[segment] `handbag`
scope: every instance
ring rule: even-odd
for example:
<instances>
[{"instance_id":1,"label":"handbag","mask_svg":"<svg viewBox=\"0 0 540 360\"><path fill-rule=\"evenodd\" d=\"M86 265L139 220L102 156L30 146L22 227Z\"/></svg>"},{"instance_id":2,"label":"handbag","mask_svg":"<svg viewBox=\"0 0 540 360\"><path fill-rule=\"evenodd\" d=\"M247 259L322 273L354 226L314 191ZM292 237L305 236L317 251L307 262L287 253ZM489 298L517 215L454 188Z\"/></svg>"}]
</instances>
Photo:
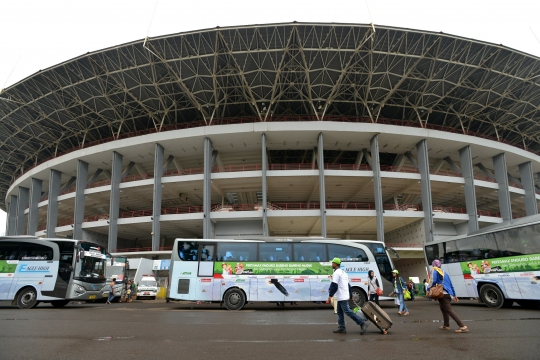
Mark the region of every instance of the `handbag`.
<instances>
[{"instance_id":1,"label":"handbag","mask_svg":"<svg viewBox=\"0 0 540 360\"><path fill-rule=\"evenodd\" d=\"M409 290L406 290L404 294L404 300L410 300L411 298L411 294Z\"/></svg>"},{"instance_id":2,"label":"handbag","mask_svg":"<svg viewBox=\"0 0 540 360\"><path fill-rule=\"evenodd\" d=\"M400 299L396 297L395 299L394 297L394 301L396 305L400 305Z\"/></svg>"},{"instance_id":3,"label":"handbag","mask_svg":"<svg viewBox=\"0 0 540 360\"><path fill-rule=\"evenodd\" d=\"M444 289L442 284L437 284L429 288L428 295L428 297L435 299L440 299L444 297ZM443 274L442 278L443 278L442 282L444 282L444 271Z\"/></svg>"},{"instance_id":4,"label":"handbag","mask_svg":"<svg viewBox=\"0 0 540 360\"><path fill-rule=\"evenodd\" d=\"M376 295L381 296L383 295L383 291L379 286L375 291Z\"/></svg>"}]
</instances>

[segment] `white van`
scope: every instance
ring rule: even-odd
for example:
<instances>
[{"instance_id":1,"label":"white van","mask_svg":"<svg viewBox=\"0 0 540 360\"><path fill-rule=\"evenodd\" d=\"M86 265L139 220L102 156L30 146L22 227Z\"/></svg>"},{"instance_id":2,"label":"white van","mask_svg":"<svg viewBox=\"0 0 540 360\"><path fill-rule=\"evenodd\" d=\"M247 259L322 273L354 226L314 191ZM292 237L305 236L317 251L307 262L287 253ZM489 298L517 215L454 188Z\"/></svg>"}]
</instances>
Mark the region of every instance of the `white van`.
<instances>
[{"instance_id":1,"label":"white van","mask_svg":"<svg viewBox=\"0 0 540 360\"><path fill-rule=\"evenodd\" d=\"M159 289L156 278L152 275L143 275L143 276L137 285L137 291L136 293L137 299L145 298L149 298L155 300Z\"/></svg>"}]
</instances>

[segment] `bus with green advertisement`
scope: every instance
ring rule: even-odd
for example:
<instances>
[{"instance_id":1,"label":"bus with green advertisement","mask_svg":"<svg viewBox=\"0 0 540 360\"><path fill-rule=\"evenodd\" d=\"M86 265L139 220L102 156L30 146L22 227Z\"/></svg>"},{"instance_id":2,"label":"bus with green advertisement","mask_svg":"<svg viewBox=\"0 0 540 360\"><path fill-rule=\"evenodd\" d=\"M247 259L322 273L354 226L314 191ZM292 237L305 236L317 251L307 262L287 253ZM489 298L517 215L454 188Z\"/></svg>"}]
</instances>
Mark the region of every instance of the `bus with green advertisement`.
<instances>
[{"instance_id":1,"label":"bus with green advertisement","mask_svg":"<svg viewBox=\"0 0 540 360\"><path fill-rule=\"evenodd\" d=\"M273 238L260 240L226 240L176 239L173 247L169 272L170 276L167 292L167 300L200 301L220 303L230 310L240 310L246 303L257 302L274 302L325 301L328 297L328 292L333 272L329 259L338 257L342 260L341 267L348 273L354 301L361 306L367 299L367 274L371 269L380 280L381 287L391 288L393 264L384 243L375 241L324 239L316 240L308 239Z\"/></svg>"},{"instance_id":2,"label":"bus with green advertisement","mask_svg":"<svg viewBox=\"0 0 540 360\"><path fill-rule=\"evenodd\" d=\"M73 300L81 301L98 299L106 282L105 271L106 251L104 247L90 242L68 239L46 239L29 236L6 236L0 238L0 302L5 301L24 309L35 308L40 302L49 303L55 307L63 307Z\"/></svg>"},{"instance_id":3,"label":"bus with green advertisement","mask_svg":"<svg viewBox=\"0 0 540 360\"><path fill-rule=\"evenodd\" d=\"M540 214L508 221L490 226L466 235L451 238L432 242L425 245L425 254L429 265L435 259L441 260L442 268L451 279L458 297L465 298L478 298L489 307L499 308L512 306L514 302L522 306L536 308L540 307Z\"/></svg>"}]
</instances>

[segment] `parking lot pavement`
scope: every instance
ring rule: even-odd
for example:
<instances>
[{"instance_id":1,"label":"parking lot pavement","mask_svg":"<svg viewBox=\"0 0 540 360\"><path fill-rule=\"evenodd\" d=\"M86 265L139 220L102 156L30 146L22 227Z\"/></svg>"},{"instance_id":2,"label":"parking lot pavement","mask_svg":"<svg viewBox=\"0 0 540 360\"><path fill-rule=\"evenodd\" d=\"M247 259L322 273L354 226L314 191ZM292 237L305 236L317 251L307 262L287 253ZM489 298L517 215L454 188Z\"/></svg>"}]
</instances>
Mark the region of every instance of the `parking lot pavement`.
<instances>
[{"instance_id":1,"label":"parking lot pavement","mask_svg":"<svg viewBox=\"0 0 540 360\"><path fill-rule=\"evenodd\" d=\"M530 310L515 306L509 309L491 309L474 301L462 301L452 307L472 331L464 335L437 329L443 322L437 302L429 302L422 298L407 303L411 315L403 318L397 314L397 307L391 302L380 303L395 322L388 335L382 335L373 324L363 336L359 335L359 327L351 321L347 322L347 334L332 334L337 325L337 319L330 306L325 304L305 303L280 307L270 303L248 304L242 311L228 311L216 304L199 304L188 302L166 302L162 300L136 300L131 303L70 304L62 309L56 309L47 304L40 304L36 309L26 310L4 307L0 308L0 359L89 359L114 357L136 359L180 358L199 359L217 358L254 359L315 359L368 357L372 358L427 359L442 357L465 359L537 359L540 348L538 329L540 325L540 310ZM451 319L451 328L458 328Z\"/></svg>"}]
</instances>

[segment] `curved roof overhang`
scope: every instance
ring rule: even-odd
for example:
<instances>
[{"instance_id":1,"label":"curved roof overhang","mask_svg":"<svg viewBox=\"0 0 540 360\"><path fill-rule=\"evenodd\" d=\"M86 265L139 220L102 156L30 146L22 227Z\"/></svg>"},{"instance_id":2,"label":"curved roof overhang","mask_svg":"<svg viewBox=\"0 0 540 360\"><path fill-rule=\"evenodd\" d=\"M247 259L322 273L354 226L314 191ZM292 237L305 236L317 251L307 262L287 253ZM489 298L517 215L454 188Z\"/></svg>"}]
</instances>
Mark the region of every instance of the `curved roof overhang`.
<instances>
[{"instance_id":1,"label":"curved roof overhang","mask_svg":"<svg viewBox=\"0 0 540 360\"><path fill-rule=\"evenodd\" d=\"M0 95L0 197L5 198L6 191L15 178L46 159L69 151L141 131L161 131L167 127L196 122L206 126L225 118L243 118L264 122L282 116L300 115L315 121L330 120L336 116L367 118L374 122L386 119L416 123L421 127L438 126L453 132L478 135L509 143L535 153L540 153L540 59L506 47L445 34L372 25L291 23L218 28L145 39L87 54L39 72L4 90Z\"/></svg>"}]
</instances>

